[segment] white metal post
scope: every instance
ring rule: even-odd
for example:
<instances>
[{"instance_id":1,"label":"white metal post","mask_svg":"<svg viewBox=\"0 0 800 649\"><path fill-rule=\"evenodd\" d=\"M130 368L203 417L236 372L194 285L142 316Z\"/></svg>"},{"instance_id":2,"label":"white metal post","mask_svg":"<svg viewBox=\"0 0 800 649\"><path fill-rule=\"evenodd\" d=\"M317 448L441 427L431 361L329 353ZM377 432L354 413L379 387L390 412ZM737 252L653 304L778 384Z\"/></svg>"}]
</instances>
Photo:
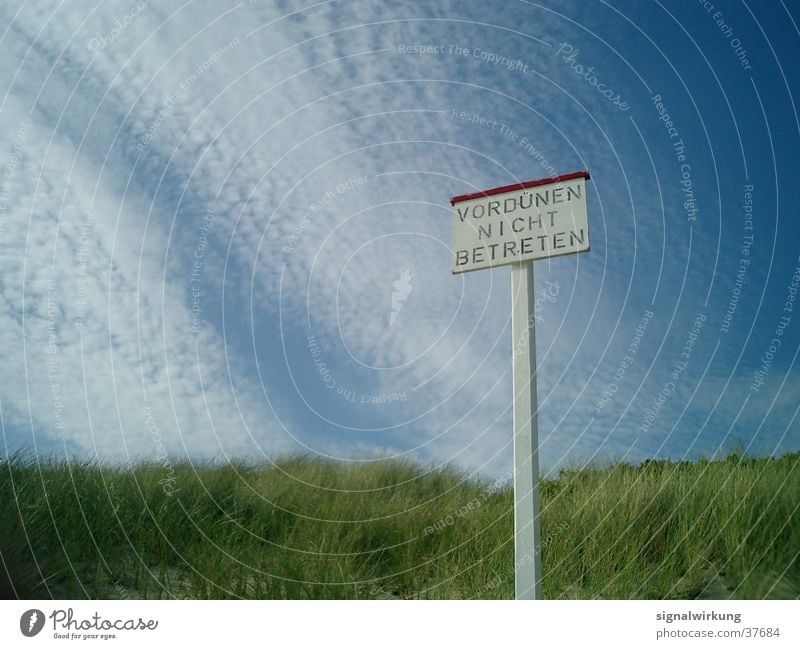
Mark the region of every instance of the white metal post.
<instances>
[{"instance_id":1,"label":"white metal post","mask_svg":"<svg viewBox=\"0 0 800 649\"><path fill-rule=\"evenodd\" d=\"M512 263L512 321L513 355L514 499L515 541L515 585L516 599L543 599L541 590L539 470L537 410L535 332L534 327L534 286L533 261Z\"/></svg>"}]
</instances>

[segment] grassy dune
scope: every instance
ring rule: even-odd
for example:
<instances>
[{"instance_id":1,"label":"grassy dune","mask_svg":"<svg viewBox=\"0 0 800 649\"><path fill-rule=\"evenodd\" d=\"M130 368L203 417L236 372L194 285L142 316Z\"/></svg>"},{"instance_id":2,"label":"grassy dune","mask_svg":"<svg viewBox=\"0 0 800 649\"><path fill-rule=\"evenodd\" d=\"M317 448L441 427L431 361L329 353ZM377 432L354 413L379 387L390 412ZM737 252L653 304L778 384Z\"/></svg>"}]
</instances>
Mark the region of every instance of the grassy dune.
<instances>
[{"instance_id":1,"label":"grassy dune","mask_svg":"<svg viewBox=\"0 0 800 649\"><path fill-rule=\"evenodd\" d=\"M87 463L39 462L20 456L0 461L0 597L38 598L513 598L512 494L508 485L471 480L454 471L403 463L342 464L289 457L271 467L178 465L169 476L162 466L141 464L130 470ZM546 598L800 598L800 453L775 459L748 459L733 455L724 461L688 463L648 462L638 468L626 464L561 472L557 480L543 482L542 560Z\"/></svg>"}]
</instances>

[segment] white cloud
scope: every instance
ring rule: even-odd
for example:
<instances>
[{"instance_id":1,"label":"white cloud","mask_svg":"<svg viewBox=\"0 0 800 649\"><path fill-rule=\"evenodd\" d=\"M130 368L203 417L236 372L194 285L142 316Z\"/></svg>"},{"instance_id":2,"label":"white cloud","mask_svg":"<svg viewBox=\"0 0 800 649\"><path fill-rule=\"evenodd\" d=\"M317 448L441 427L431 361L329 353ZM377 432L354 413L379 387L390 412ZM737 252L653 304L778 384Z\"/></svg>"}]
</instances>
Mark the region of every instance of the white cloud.
<instances>
[{"instance_id":1,"label":"white cloud","mask_svg":"<svg viewBox=\"0 0 800 649\"><path fill-rule=\"evenodd\" d=\"M116 24L134 5L122 1L87 10L41 3L26 4L5 40L10 60L0 72L0 85L11 90L0 111L9 125L30 120L30 137L2 232L2 344L9 357L4 382L29 374L8 391L2 403L23 418L29 404L52 402L46 371L46 299L49 282L56 282L60 373L70 425L63 436L78 447L114 453L126 442L133 453L150 453L153 438L142 423L142 383L171 448L201 453L289 447L286 432L267 414L273 406L294 434L320 452L342 455L368 448L410 449L473 467L510 458L510 289L507 269L453 278L449 273L450 194L588 165L623 181L591 183L593 253L537 265L537 278L557 279L563 288L539 328L542 435L554 461L574 450L576 424L589 416L627 335L654 291L654 265L666 240L658 194L639 192L634 206L626 167L650 171L648 154L635 148L635 127L555 57L552 49L566 29L555 14L542 14L533 37L520 33L515 15L497 15L494 25L465 22L474 9L442 4L418 20L417 10L367 2L322 4L297 11L264 1L222 8L213 3L149 4L111 38ZM408 392L408 400L365 413L338 402L321 384L305 345L306 336L315 335L340 383L369 395ZM192 337L191 275L204 216L214 218L202 259L202 333ZM333 441L304 428L319 420L341 431L393 429L370 444L362 440ZM77 314L76 256L87 246L87 313L82 331L70 324ZM472 55L473 48L524 58L532 73L509 72ZM391 327L393 281L408 268L411 290ZM514 136L452 116L455 108L511 127ZM444 44L441 55L401 55L398 44ZM686 229L670 233L670 254L678 259L686 250ZM48 431L55 425L52 407L34 407L35 419ZM578 439L578 449L595 449L605 430ZM83 373L96 438L90 440L83 395ZM19 346L24 281L26 347ZM80 235L89 211L94 215L86 245ZM659 290L673 299L679 285L666 280ZM467 57L450 53L451 42L468 47ZM629 435L607 442L627 450ZM536 155L520 144L522 136L536 146ZM279 348L285 342L291 377Z\"/></svg>"}]
</instances>

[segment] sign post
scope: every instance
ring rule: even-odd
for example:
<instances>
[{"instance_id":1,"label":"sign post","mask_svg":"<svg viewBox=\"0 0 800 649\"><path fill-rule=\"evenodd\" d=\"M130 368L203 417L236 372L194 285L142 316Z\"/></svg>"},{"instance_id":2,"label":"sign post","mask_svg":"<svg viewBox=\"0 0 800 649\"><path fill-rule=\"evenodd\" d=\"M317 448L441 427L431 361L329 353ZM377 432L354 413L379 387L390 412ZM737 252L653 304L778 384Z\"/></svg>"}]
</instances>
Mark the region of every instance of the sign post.
<instances>
[{"instance_id":1,"label":"sign post","mask_svg":"<svg viewBox=\"0 0 800 649\"><path fill-rule=\"evenodd\" d=\"M454 250L452 270L454 274L511 264L512 283L514 512L515 530L515 591L517 599L542 599L539 478L539 448L538 443L533 260L589 251L588 218L585 185L589 172L582 171L561 176L500 187L475 193L453 197Z\"/></svg>"},{"instance_id":2,"label":"sign post","mask_svg":"<svg viewBox=\"0 0 800 649\"><path fill-rule=\"evenodd\" d=\"M541 599L540 522L538 439L535 336L534 323L529 319L534 313L533 295L534 289L533 261L512 263L512 339L515 345L512 358L513 380L513 430L515 550L515 591L517 599Z\"/></svg>"}]
</instances>

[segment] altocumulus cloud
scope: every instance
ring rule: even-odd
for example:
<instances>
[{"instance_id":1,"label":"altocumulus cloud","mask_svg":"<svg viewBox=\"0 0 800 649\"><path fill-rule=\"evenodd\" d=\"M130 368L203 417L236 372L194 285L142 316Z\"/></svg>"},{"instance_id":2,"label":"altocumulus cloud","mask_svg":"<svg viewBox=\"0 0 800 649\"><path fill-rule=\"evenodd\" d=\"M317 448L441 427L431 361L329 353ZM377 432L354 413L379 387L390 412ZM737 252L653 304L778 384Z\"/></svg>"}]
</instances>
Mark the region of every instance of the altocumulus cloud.
<instances>
[{"instance_id":1,"label":"altocumulus cloud","mask_svg":"<svg viewBox=\"0 0 800 649\"><path fill-rule=\"evenodd\" d=\"M692 155L693 183L711 188L715 162L681 87L637 39L627 58L600 46L555 11L511 2L487 21L482 3L433 3L394 8L379 2L294 4L254 2L223 7L211 2L137 4L120 0L89 10L75 6L27 2L17 14L1 7L6 30L0 159L14 160L13 173L0 193L0 334L2 410L8 444L35 442L108 457L151 456L160 440L173 454L255 456L299 449L340 457L410 454L501 474L510 463L510 294L507 268L453 279L450 269L450 196L542 174L589 168L592 253L537 265L537 281L558 281L558 295L544 304L538 325L542 440L546 464L595 455L683 454L698 446L682 421L701 431L704 451L725 443L729 426L704 422L702 403L714 403L732 414L730 367L711 363L707 339L659 417L659 430L640 441L636 432L706 294L707 266L721 240L711 220L689 232L671 143L649 101L654 92L664 95ZM631 108L622 112L557 56L559 44L569 41ZM625 378L613 379L645 308L656 314ZM578 16L603 34L620 16ZM612 379L619 382L617 396L599 414L595 406ZM406 271L402 308L397 310L395 281ZM698 205L706 214L719 207L698 191ZM720 293L705 305L712 322ZM718 158L737 159L715 142ZM790 405L781 397L774 402L785 415ZM759 408L771 408L768 396L759 395ZM725 116L719 105L701 108Z\"/></svg>"}]
</instances>

